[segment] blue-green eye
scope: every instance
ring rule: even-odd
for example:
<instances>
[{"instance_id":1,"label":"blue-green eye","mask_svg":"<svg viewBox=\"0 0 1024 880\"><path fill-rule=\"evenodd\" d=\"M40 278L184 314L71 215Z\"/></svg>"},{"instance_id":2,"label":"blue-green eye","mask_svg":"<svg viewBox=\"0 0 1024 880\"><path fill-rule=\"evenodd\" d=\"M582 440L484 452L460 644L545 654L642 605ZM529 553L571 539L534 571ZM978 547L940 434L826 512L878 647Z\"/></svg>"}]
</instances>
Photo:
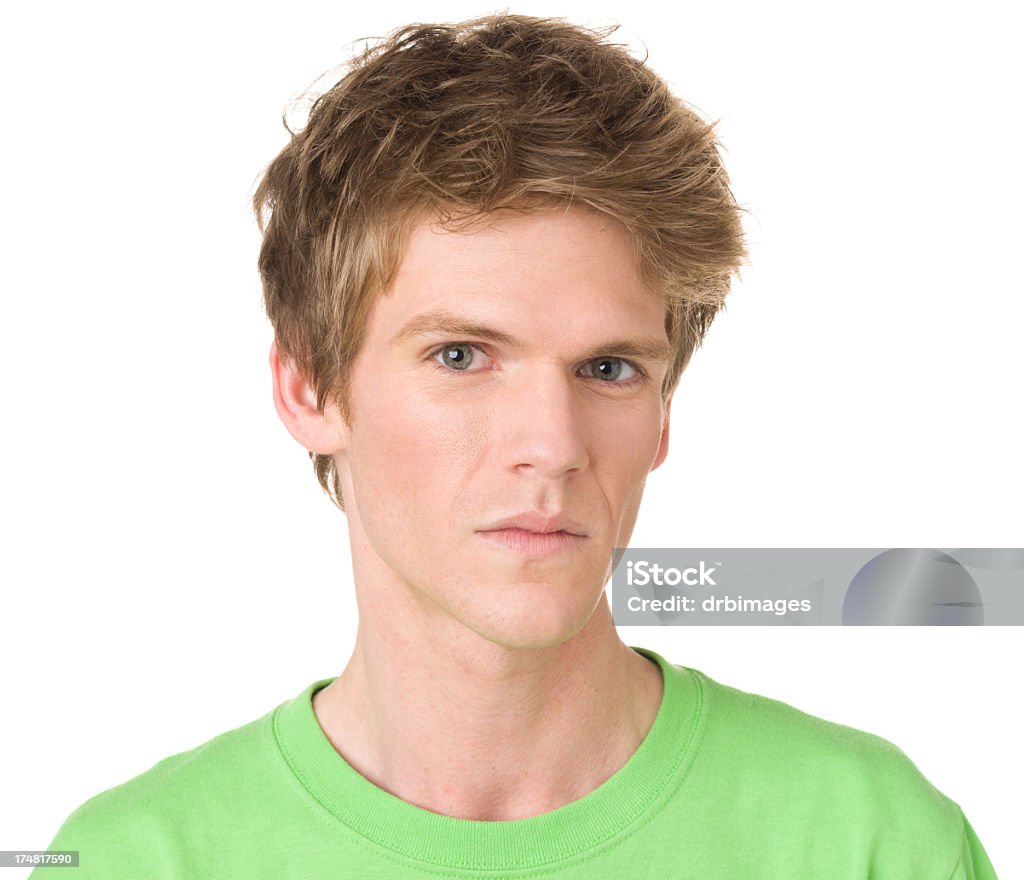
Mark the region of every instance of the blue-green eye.
<instances>
[{"instance_id":1,"label":"blue-green eye","mask_svg":"<svg viewBox=\"0 0 1024 880\"><path fill-rule=\"evenodd\" d=\"M433 356L439 358L442 365L455 370L464 371L472 364L474 346L467 343L447 344Z\"/></svg>"},{"instance_id":2,"label":"blue-green eye","mask_svg":"<svg viewBox=\"0 0 1024 880\"><path fill-rule=\"evenodd\" d=\"M622 376L623 368L632 372L626 376L624 381L618 384L630 384L631 380L639 376L639 371L626 360L616 357L600 357L588 363L592 368L592 376L608 383L616 383Z\"/></svg>"}]
</instances>

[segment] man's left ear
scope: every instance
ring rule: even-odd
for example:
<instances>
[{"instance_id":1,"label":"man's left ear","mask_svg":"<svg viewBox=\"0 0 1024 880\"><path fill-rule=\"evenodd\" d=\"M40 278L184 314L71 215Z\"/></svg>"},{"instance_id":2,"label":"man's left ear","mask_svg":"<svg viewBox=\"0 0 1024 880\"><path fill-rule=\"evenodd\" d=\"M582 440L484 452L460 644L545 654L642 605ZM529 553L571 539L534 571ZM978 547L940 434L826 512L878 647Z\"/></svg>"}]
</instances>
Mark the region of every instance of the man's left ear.
<instances>
[{"instance_id":1,"label":"man's left ear","mask_svg":"<svg viewBox=\"0 0 1024 880\"><path fill-rule=\"evenodd\" d=\"M670 410L673 396L671 394L666 401L659 447L655 460L650 470L652 471L658 468L664 461L667 456L669 444Z\"/></svg>"}]
</instances>

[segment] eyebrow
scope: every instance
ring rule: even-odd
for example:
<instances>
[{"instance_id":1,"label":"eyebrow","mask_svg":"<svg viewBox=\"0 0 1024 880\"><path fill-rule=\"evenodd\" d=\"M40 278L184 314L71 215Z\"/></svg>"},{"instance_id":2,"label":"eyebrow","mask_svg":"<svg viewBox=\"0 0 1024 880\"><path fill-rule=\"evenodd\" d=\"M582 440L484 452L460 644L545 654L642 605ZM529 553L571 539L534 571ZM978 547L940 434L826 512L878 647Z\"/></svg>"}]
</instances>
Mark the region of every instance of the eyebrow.
<instances>
[{"instance_id":1,"label":"eyebrow","mask_svg":"<svg viewBox=\"0 0 1024 880\"><path fill-rule=\"evenodd\" d=\"M522 347L523 343L514 336L484 324L467 320L448 310L439 309L423 313L410 319L388 342L389 348L416 336L440 332L462 337L471 337L513 347ZM667 341L654 339L617 339L596 345L583 355L584 360L604 355L631 357L657 363L670 364L674 353L672 346Z\"/></svg>"}]
</instances>

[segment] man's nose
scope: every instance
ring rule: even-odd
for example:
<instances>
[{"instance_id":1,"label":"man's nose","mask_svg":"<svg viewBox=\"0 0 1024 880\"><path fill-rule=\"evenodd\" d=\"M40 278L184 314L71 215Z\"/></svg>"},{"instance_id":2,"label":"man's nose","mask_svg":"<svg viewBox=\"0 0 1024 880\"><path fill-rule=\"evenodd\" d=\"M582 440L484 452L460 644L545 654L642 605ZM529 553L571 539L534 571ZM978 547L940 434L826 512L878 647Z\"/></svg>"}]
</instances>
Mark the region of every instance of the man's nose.
<instances>
[{"instance_id":1,"label":"man's nose","mask_svg":"<svg viewBox=\"0 0 1024 880\"><path fill-rule=\"evenodd\" d=\"M538 475L553 478L586 468L589 462L587 443L588 427L585 420L584 404L576 384L579 380L566 373L564 366L547 364L527 368L512 386L506 389L498 428L502 435L499 442L505 462L518 471L531 470Z\"/></svg>"}]
</instances>

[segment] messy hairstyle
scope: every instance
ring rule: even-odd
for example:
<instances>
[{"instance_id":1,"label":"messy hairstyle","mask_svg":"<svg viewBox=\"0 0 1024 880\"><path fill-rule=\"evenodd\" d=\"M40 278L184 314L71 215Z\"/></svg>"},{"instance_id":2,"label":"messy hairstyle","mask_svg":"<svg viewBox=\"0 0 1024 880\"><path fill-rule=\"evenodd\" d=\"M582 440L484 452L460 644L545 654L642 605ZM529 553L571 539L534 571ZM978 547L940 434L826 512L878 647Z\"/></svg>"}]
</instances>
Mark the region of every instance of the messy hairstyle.
<instances>
[{"instance_id":1,"label":"messy hairstyle","mask_svg":"<svg viewBox=\"0 0 1024 880\"><path fill-rule=\"evenodd\" d=\"M606 41L616 27L593 31L559 19L500 14L454 24L416 24L403 27L354 56L341 79L312 103L305 126L291 133L290 141L265 171L252 200L263 236L259 260L265 303L280 356L310 381L320 412L332 402L351 425L349 380L374 298L387 288L399 264L409 230L426 219L452 228L497 209L532 211L570 204L589 206L621 222L631 234L640 276L666 298L665 330L675 353L660 390L667 398L721 306L745 254L739 208L732 195L712 125L671 94L665 82L622 46ZM310 452L317 478L333 503L345 510L333 457Z\"/></svg>"}]
</instances>

